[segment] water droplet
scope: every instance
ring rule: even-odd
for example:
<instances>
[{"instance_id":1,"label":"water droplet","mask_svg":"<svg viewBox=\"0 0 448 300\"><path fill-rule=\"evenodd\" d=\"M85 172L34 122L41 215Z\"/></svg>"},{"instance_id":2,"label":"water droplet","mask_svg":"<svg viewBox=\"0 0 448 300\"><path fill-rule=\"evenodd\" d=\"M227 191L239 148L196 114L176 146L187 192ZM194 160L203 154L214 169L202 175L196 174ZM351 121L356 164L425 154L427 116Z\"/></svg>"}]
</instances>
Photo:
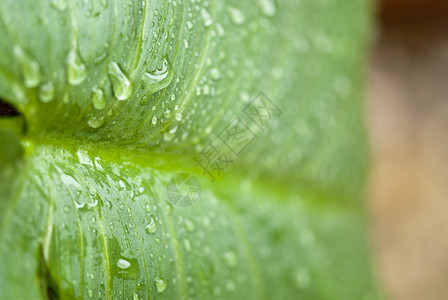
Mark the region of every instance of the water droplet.
<instances>
[{"instance_id":1,"label":"water droplet","mask_svg":"<svg viewBox=\"0 0 448 300\"><path fill-rule=\"evenodd\" d=\"M74 200L74 204L76 209L80 209L84 208L85 204L86 204L85 202L81 203L77 202L79 201Z\"/></svg>"},{"instance_id":2,"label":"water droplet","mask_svg":"<svg viewBox=\"0 0 448 300\"><path fill-rule=\"evenodd\" d=\"M273 0L258 0L258 3L264 15L268 16L269 17L274 16L276 13L276 9L275 4Z\"/></svg>"},{"instance_id":3,"label":"water droplet","mask_svg":"<svg viewBox=\"0 0 448 300\"><path fill-rule=\"evenodd\" d=\"M238 259L236 253L234 251L230 250L231 251L226 251L224 254L224 260L226 264L230 267L235 267L237 265L238 261Z\"/></svg>"},{"instance_id":4,"label":"water droplet","mask_svg":"<svg viewBox=\"0 0 448 300\"><path fill-rule=\"evenodd\" d=\"M54 86L52 82L48 82L40 86L38 94L38 97L42 103L47 103L53 100L55 91Z\"/></svg>"},{"instance_id":5,"label":"water droplet","mask_svg":"<svg viewBox=\"0 0 448 300\"><path fill-rule=\"evenodd\" d=\"M120 68L116 62L110 62L108 69L108 74L111 81L113 90L115 97L119 100L126 100L130 98L133 92L133 84L126 76Z\"/></svg>"},{"instance_id":6,"label":"water droplet","mask_svg":"<svg viewBox=\"0 0 448 300\"><path fill-rule=\"evenodd\" d=\"M117 263L117 267L121 269L127 269L131 266L130 262L124 259L120 259L122 258L118 259Z\"/></svg>"},{"instance_id":7,"label":"water droplet","mask_svg":"<svg viewBox=\"0 0 448 300\"><path fill-rule=\"evenodd\" d=\"M104 109L106 105L106 99L102 90L96 86L92 88L93 95L92 98L92 102L95 109L100 110Z\"/></svg>"},{"instance_id":8,"label":"water droplet","mask_svg":"<svg viewBox=\"0 0 448 300\"><path fill-rule=\"evenodd\" d=\"M139 297L137 293L135 291L133 295L133 300L139 300Z\"/></svg>"},{"instance_id":9,"label":"water droplet","mask_svg":"<svg viewBox=\"0 0 448 300\"><path fill-rule=\"evenodd\" d=\"M22 48L18 46L14 48L14 53L18 59L20 63L23 77L25 86L28 88L32 88L38 86L40 82L40 68L38 63L28 55L27 55Z\"/></svg>"},{"instance_id":10,"label":"water droplet","mask_svg":"<svg viewBox=\"0 0 448 300\"><path fill-rule=\"evenodd\" d=\"M146 231L149 233L155 233L157 229L157 225L154 217L152 216L151 215L149 222L145 227Z\"/></svg>"},{"instance_id":11,"label":"water droplet","mask_svg":"<svg viewBox=\"0 0 448 300\"><path fill-rule=\"evenodd\" d=\"M204 26L208 27L209 26L213 23L213 21L209 12L204 8L201 11L201 16L204 22Z\"/></svg>"},{"instance_id":12,"label":"water droplet","mask_svg":"<svg viewBox=\"0 0 448 300\"><path fill-rule=\"evenodd\" d=\"M84 81L87 76L87 70L85 65L82 61L79 55L75 49L72 49L69 54L68 56L67 63L67 74L68 82L72 85L78 85Z\"/></svg>"},{"instance_id":13,"label":"water droplet","mask_svg":"<svg viewBox=\"0 0 448 300\"><path fill-rule=\"evenodd\" d=\"M155 287L156 285L157 292L161 293L166 289L167 283L162 278L158 277L154 279Z\"/></svg>"},{"instance_id":14,"label":"water droplet","mask_svg":"<svg viewBox=\"0 0 448 300\"><path fill-rule=\"evenodd\" d=\"M139 263L137 259L128 257L122 257L117 260L116 266L115 264L113 271L113 276L124 279L124 278L136 280L140 276L140 272ZM114 242L117 243L119 242Z\"/></svg>"},{"instance_id":15,"label":"water droplet","mask_svg":"<svg viewBox=\"0 0 448 300\"><path fill-rule=\"evenodd\" d=\"M173 134L177 131L178 127L177 125L173 127L174 128L169 129L169 133L172 134Z\"/></svg>"},{"instance_id":16,"label":"water droplet","mask_svg":"<svg viewBox=\"0 0 448 300\"><path fill-rule=\"evenodd\" d=\"M185 48L189 48L189 44L188 40L185 39L183 40Z\"/></svg>"},{"instance_id":17,"label":"water droplet","mask_svg":"<svg viewBox=\"0 0 448 300\"><path fill-rule=\"evenodd\" d=\"M67 4L66 0L52 0L52 5L61 11L65 10L67 6Z\"/></svg>"},{"instance_id":18,"label":"water droplet","mask_svg":"<svg viewBox=\"0 0 448 300\"><path fill-rule=\"evenodd\" d=\"M156 125L158 121L158 120L157 116L154 115L151 122L153 125Z\"/></svg>"},{"instance_id":19,"label":"water droplet","mask_svg":"<svg viewBox=\"0 0 448 300\"><path fill-rule=\"evenodd\" d=\"M178 127L177 125L169 129L169 131L164 133L164 137L163 135L165 141L171 141L174 137Z\"/></svg>"},{"instance_id":20,"label":"water droplet","mask_svg":"<svg viewBox=\"0 0 448 300\"><path fill-rule=\"evenodd\" d=\"M99 119L95 117L90 119L89 118L88 122L87 122L90 127L95 128L95 129L100 127L104 124L104 120L103 118L99 118Z\"/></svg>"},{"instance_id":21,"label":"water droplet","mask_svg":"<svg viewBox=\"0 0 448 300\"><path fill-rule=\"evenodd\" d=\"M173 73L172 64L165 58L162 63L162 67L154 71L149 71L145 72L142 80L146 85L146 91L151 94L163 89L168 86L171 82L173 78Z\"/></svg>"},{"instance_id":22,"label":"water droplet","mask_svg":"<svg viewBox=\"0 0 448 300\"><path fill-rule=\"evenodd\" d=\"M243 13L237 8L229 8L229 10L231 17L232 21L236 24L239 25L245 22L245 17Z\"/></svg>"},{"instance_id":23,"label":"water droplet","mask_svg":"<svg viewBox=\"0 0 448 300\"><path fill-rule=\"evenodd\" d=\"M219 79L221 75L219 69L215 68L214 68L212 69L211 69L210 73L212 78L215 80Z\"/></svg>"},{"instance_id":24,"label":"water droplet","mask_svg":"<svg viewBox=\"0 0 448 300\"><path fill-rule=\"evenodd\" d=\"M178 112L180 113L176 113L175 115L175 119L178 121L181 121L182 119L182 113Z\"/></svg>"},{"instance_id":25,"label":"water droplet","mask_svg":"<svg viewBox=\"0 0 448 300\"><path fill-rule=\"evenodd\" d=\"M190 232L194 231L195 227L193 222L191 220L187 219L185 221L185 227L188 232Z\"/></svg>"},{"instance_id":26,"label":"water droplet","mask_svg":"<svg viewBox=\"0 0 448 300\"><path fill-rule=\"evenodd\" d=\"M88 165L93 167L93 163L90 158L87 151L85 150L78 150L77 153L78 158L80 163L86 165Z\"/></svg>"},{"instance_id":27,"label":"water droplet","mask_svg":"<svg viewBox=\"0 0 448 300\"><path fill-rule=\"evenodd\" d=\"M145 210L148 212L152 211L151 210L150 205L148 204L145 205Z\"/></svg>"},{"instance_id":28,"label":"water droplet","mask_svg":"<svg viewBox=\"0 0 448 300\"><path fill-rule=\"evenodd\" d=\"M101 0L100 2L103 7L103 8L107 8L108 4L108 0Z\"/></svg>"},{"instance_id":29,"label":"water droplet","mask_svg":"<svg viewBox=\"0 0 448 300\"><path fill-rule=\"evenodd\" d=\"M187 21L186 24L187 28L190 29L194 26L193 25L190 21Z\"/></svg>"},{"instance_id":30,"label":"water droplet","mask_svg":"<svg viewBox=\"0 0 448 300\"><path fill-rule=\"evenodd\" d=\"M225 35L225 31L223 27L220 23L217 23L216 26L217 31L218 35L218 36L223 37Z\"/></svg>"},{"instance_id":31,"label":"water droplet","mask_svg":"<svg viewBox=\"0 0 448 300\"><path fill-rule=\"evenodd\" d=\"M185 247L185 248L187 251L191 251L191 247L192 249L191 243L189 239L185 239L183 240Z\"/></svg>"},{"instance_id":32,"label":"water droplet","mask_svg":"<svg viewBox=\"0 0 448 300\"><path fill-rule=\"evenodd\" d=\"M166 109L164 113L164 117L167 118L169 118L171 115L171 111L168 109Z\"/></svg>"},{"instance_id":33,"label":"water droplet","mask_svg":"<svg viewBox=\"0 0 448 300\"><path fill-rule=\"evenodd\" d=\"M88 291L88 295L91 299L93 296L93 292L90 288Z\"/></svg>"}]
</instances>

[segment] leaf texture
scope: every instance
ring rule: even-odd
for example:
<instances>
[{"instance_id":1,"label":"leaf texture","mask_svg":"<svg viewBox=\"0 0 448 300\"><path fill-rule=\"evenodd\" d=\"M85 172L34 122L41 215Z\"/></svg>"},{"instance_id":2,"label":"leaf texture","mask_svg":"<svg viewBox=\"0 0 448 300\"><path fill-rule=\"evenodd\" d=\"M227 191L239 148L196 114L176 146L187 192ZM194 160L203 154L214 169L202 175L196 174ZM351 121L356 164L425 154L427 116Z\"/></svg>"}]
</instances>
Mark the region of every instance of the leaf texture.
<instances>
[{"instance_id":1,"label":"leaf texture","mask_svg":"<svg viewBox=\"0 0 448 300\"><path fill-rule=\"evenodd\" d=\"M366 166L366 151L362 113L362 71L370 17L370 2L361 0L279 1L269 0L247 1L134 1L5 0L0 3L0 97L15 105L23 116L0 121L0 299L375 299L378 295L370 264L364 208L362 201ZM236 119L241 119L255 136L253 144L244 152L233 157L229 167L212 178L193 159L208 145L218 142L223 130ZM181 172L193 173L201 182L201 198L189 208L172 205L167 196L167 184L174 175ZM245 112L261 96L279 110L262 128Z\"/></svg>"}]
</instances>

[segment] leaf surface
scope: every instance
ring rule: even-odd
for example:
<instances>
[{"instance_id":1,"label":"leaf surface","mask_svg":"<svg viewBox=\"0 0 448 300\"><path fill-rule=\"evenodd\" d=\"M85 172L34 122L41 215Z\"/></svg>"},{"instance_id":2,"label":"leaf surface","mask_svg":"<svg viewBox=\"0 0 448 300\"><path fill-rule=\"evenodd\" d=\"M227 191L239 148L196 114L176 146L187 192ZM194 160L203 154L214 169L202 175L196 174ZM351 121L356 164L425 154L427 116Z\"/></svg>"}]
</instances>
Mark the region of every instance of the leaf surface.
<instances>
[{"instance_id":1,"label":"leaf surface","mask_svg":"<svg viewBox=\"0 0 448 300\"><path fill-rule=\"evenodd\" d=\"M24 116L0 120L0 197L0 299L207 299L211 297L219 299L356 299L377 296L370 265L363 201L366 152L362 114L362 69L369 26L370 3L361 0L283 1L64 1L9 1L0 2L0 97L15 105ZM222 143L222 133L235 119L244 122L255 139L247 150L238 154L225 152L232 160L223 172L206 173L194 159L210 144ZM168 201L167 186L173 176L182 171L198 177L201 187L201 199L190 207L175 206ZM261 99L267 99L279 110L260 127L246 112Z\"/></svg>"}]
</instances>

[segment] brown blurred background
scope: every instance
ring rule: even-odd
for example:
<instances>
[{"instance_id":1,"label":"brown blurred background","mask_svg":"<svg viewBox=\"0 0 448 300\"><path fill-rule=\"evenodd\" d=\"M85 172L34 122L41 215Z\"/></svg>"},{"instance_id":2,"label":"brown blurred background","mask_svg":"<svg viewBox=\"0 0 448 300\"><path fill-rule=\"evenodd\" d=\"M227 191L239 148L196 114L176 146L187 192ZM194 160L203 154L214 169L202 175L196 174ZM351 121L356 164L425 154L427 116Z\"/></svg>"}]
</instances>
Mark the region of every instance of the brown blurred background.
<instances>
[{"instance_id":1,"label":"brown blurred background","mask_svg":"<svg viewBox=\"0 0 448 300\"><path fill-rule=\"evenodd\" d=\"M448 0L384 0L379 4L377 32L372 50L369 77L368 113L373 162L370 184L370 203L373 225L373 234L379 273L388 299L409 300L448 300Z\"/></svg>"}]
</instances>

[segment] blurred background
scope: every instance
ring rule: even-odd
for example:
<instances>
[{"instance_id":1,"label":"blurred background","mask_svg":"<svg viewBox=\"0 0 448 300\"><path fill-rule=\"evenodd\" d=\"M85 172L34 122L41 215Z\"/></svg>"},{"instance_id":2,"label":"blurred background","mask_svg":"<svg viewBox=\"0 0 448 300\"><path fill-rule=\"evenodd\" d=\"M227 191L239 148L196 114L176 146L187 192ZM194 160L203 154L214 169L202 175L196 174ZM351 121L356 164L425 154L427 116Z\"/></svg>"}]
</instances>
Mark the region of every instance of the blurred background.
<instances>
[{"instance_id":1,"label":"blurred background","mask_svg":"<svg viewBox=\"0 0 448 300\"><path fill-rule=\"evenodd\" d=\"M375 245L378 270L388 299L410 300L417 299L431 300L448 299L448 0L384 0L378 5L377 18L377 27L370 58L369 79L369 89L367 109L372 149L372 172L370 178L369 201L373 225L372 234Z\"/></svg>"}]
</instances>

